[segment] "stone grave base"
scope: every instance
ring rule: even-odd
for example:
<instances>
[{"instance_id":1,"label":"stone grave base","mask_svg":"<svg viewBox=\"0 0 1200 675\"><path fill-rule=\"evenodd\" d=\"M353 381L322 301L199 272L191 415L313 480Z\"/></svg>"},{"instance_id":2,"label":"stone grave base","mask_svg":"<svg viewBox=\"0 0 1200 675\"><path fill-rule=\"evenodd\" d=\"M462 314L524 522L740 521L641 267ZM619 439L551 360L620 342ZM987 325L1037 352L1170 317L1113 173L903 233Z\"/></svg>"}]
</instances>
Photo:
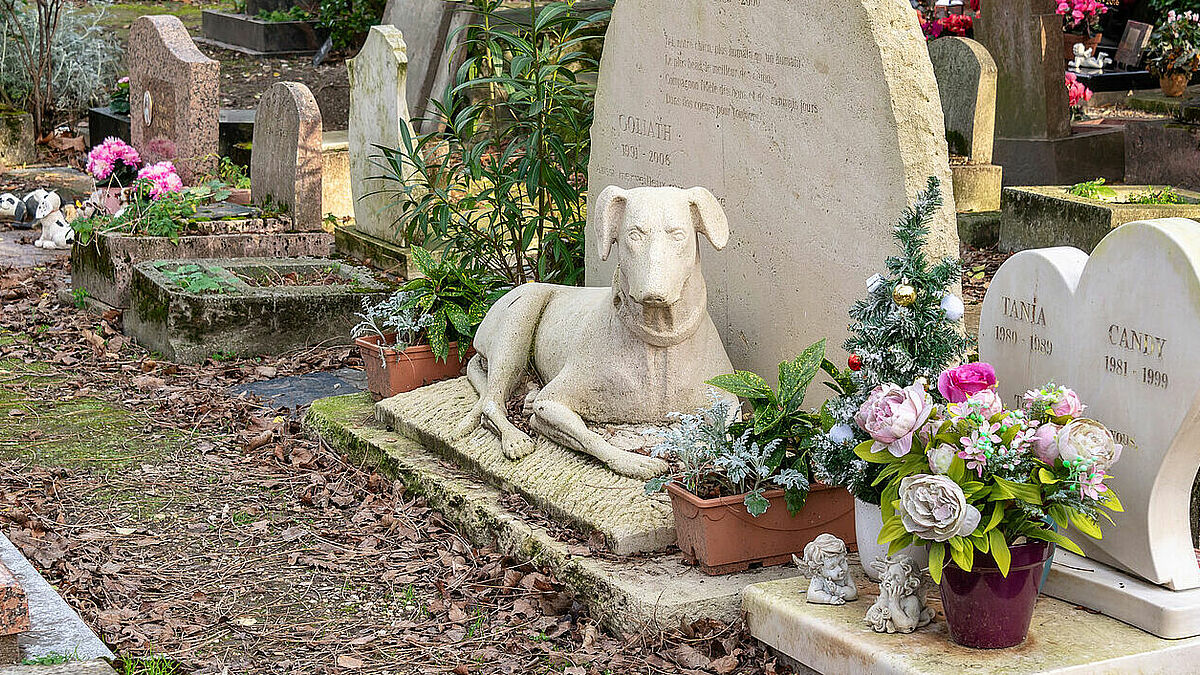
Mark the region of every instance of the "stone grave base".
<instances>
[{"instance_id":1,"label":"stone grave base","mask_svg":"<svg viewBox=\"0 0 1200 675\"><path fill-rule=\"evenodd\" d=\"M1069 185L1103 176L1110 182L1124 180L1124 127L1076 127L1075 132L1065 138L1053 139L1018 139L996 137L994 144L993 163L1003 167L1003 180L1005 185Z\"/></svg>"},{"instance_id":2,"label":"stone grave base","mask_svg":"<svg viewBox=\"0 0 1200 675\"><path fill-rule=\"evenodd\" d=\"M216 352L245 356L268 354L274 355L308 347L350 344L349 332L365 297L376 301L388 295L389 287L374 280L366 270L328 259L290 259L240 258L150 261L135 266L130 291L130 306L123 316L126 332L147 348L162 353L166 358L183 363L200 363ZM186 263L196 264L225 286L220 292L195 293L182 288L167 273ZM288 274L301 274L336 275L340 278L333 284L287 285L270 283Z\"/></svg>"},{"instance_id":3,"label":"stone grave base","mask_svg":"<svg viewBox=\"0 0 1200 675\"><path fill-rule=\"evenodd\" d=\"M953 190L956 210L960 213L967 212L988 212L1000 210L1003 168L992 164L961 164L951 166L953 181Z\"/></svg>"},{"instance_id":4,"label":"stone grave base","mask_svg":"<svg viewBox=\"0 0 1200 675\"><path fill-rule=\"evenodd\" d=\"M37 135L34 128L34 121L32 115L26 112L5 106L0 106L0 167L9 166L19 166L36 161L35 139Z\"/></svg>"},{"instance_id":5,"label":"stone grave base","mask_svg":"<svg viewBox=\"0 0 1200 675\"><path fill-rule=\"evenodd\" d=\"M408 248L365 233L354 227L337 227L334 233L336 249L338 253L359 261L369 261L373 266L395 272L407 272Z\"/></svg>"},{"instance_id":6,"label":"stone grave base","mask_svg":"<svg viewBox=\"0 0 1200 675\"><path fill-rule=\"evenodd\" d=\"M1166 185L1200 190L1200 119L1195 123L1180 123L1172 120L1128 122L1126 128L1126 179L1132 183L1143 184Z\"/></svg>"},{"instance_id":7,"label":"stone grave base","mask_svg":"<svg viewBox=\"0 0 1200 675\"><path fill-rule=\"evenodd\" d=\"M321 45L315 31L315 23L307 21L267 21L250 15L210 10L202 10L202 25L203 37L196 38L196 42L208 44L255 56L293 56L314 54Z\"/></svg>"},{"instance_id":8,"label":"stone grave base","mask_svg":"<svg viewBox=\"0 0 1200 675\"><path fill-rule=\"evenodd\" d=\"M876 633L864 623L865 614L878 596L878 586L869 581L858 565L852 565L859 591L859 600L840 606L808 604L804 600L809 581L801 577L761 583L748 587L744 594L745 616L752 636L817 673L868 675L959 675L966 673L1085 675L1138 673L1148 675L1186 672L1200 657L1200 638L1167 641L1111 618L1043 595L1038 601L1027 640L1015 648L992 650L971 649L951 643L936 586L929 594L929 605L938 611L934 622L910 635Z\"/></svg>"},{"instance_id":9,"label":"stone grave base","mask_svg":"<svg viewBox=\"0 0 1200 675\"><path fill-rule=\"evenodd\" d=\"M550 515L575 527L586 537L598 532L612 551L620 555L665 549L675 543L674 517L666 493L649 496L644 491L644 481L620 476L593 458L558 445L534 433L538 449L516 462L504 457L498 437L481 427L465 438L455 439L455 429L478 400L475 390L465 377L426 386L377 403L376 416L384 425L420 442L423 446L480 475L488 482L507 491L514 491ZM639 432L636 427L621 427L622 439L611 439L615 427L592 427L621 447L649 447L659 440L652 427Z\"/></svg>"},{"instance_id":10,"label":"stone grave base","mask_svg":"<svg viewBox=\"0 0 1200 675\"><path fill-rule=\"evenodd\" d=\"M999 233L1001 214L999 210L986 212L964 213L957 213L957 227L959 238L962 244L976 248L985 248L997 245L999 238Z\"/></svg>"},{"instance_id":11,"label":"stone grave base","mask_svg":"<svg viewBox=\"0 0 1200 675\"><path fill-rule=\"evenodd\" d=\"M363 465L404 481L414 492L419 492L465 535L480 545L493 544L506 554L548 568L560 580L570 586L601 624L619 633L632 635L706 617L733 623L740 618L742 589L747 585L796 575L792 566L770 567L722 577L710 577L684 564L681 553L629 556L593 552L578 539L565 540L561 533L564 528L524 509L514 510L505 491L487 483L417 441L387 429L375 419L375 407L368 393L321 399L312 404L305 421L307 430ZM540 450L524 460L537 464Z\"/></svg>"},{"instance_id":12,"label":"stone grave base","mask_svg":"<svg viewBox=\"0 0 1200 675\"><path fill-rule=\"evenodd\" d=\"M208 234L183 236L173 243L167 237L129 236L118 233L101 233L87 246L75 245L71 252L71 277L73 289L87 292L87 296L114 308L123 309L129 307L129 289L135 264L151 260L211 258L264 257L281 258L304 257L327 257L333 252L333 237L323 232L236 232L227 234Z\"/></svg>"},{"instance_id":13,"label":"stone grave base","mask_svg":"<svg viewBox=\"0 0 1200 675\"><path fill-rule=\"evenodd\" d=\"M1172 217L1200 219L1200 193L1183 190L1175 190L1190 203L1182 204L1155 205L1120 203L1080 197L1069 194L1064 186L1004 187L1002 202L999 246L1001 250L1014 252L1023 250L1059 246L1072 246L1090 253L1101 240L1118 226L1131 222ZM1163 187L1147 185L1111 185L1119 199Z\"/></svg>"},{"instance_id":14,"label":"stone grave base","mask_svg":"<svg viewBox=\"0 0 1200 675\"><path fill-rule=\"evenodd\" d=\"M1050 575L1043 590L1045 594L1104 613L1161 637L1171 639L1191 638L1200 635L1200 589L1174 591L1136 578L1108 566L1058 549Z\"/></svg>"}]
</instances>

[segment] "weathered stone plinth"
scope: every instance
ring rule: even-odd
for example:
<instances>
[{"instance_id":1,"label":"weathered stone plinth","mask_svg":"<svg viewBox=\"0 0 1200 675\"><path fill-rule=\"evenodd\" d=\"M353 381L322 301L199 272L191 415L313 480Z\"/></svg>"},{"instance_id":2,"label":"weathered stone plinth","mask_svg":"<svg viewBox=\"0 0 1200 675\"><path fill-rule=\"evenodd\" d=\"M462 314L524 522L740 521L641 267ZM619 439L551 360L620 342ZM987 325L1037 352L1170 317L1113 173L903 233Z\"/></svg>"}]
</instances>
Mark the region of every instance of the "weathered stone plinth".
<instances>
[{"instance_id":1,"label":"weathered stone plinth","mask_svg":"<svg viewBox=\"0 0 1200 675\"><path fill-rule=\"evenodd\" d=\"M393 242L373 236L364 232L356 226L341 226L336 228L334 236L338 253L359 261L368 261L374 266L396 272L403 273L407 270L408 250L407 246L401 246Z\"/></svg>"},{"instance_id":2,"label":"weathered stone plinth","mask_svg":"<svg viewBox=\"0 0 1200 675\"><path fill-rule=\"evenodd\" d=\"M102 233L87 245L75 245L71 252L71 280L74 289L87 291L87 296L115 308L123 309L129 306L129 288L135 264L150 260L258 257L268 258L313 257L326 257L333 253L333 237L323 232L260 232L185 235L174 242L165 237L129 236L117 233ZM222 222L227 227L232 223Z\"/></svg>"},{"instance_id":3,"label":"weathered stone plinth","mask_svg":"<svg viewBox=\"0 0 1200 675\"><path fill-rule=\"evenodd\" d=\"M204 36L197 41L255 56L292 56L313 54L320 48L320 42L315 29L317 24L312 21L268 21L252 15L212 10L202 10L202 29Z\"/></svg>"},{"instance_id":4,"label":"weathered stone plinth","mask_svg":"<svg viewBox=\"0 0 1200 675\"><path fill-rule=\"evenodd\" d=\"M1125 142L1126 164L1126 180L1131 183L1165 185L1196 190L1200 190L1200 119L1195 123L1181 123L1171 120L1130 122L1126 125Z\"/></svg>"},{"instance_id":5,"label":"weathered stone plinth","mask_svg":"<svg viewBox=\"0 0 1200 675\"><path fill-rule=\"evenodd\" d=\"M363 465L404 481L413 491L421 494L465 535L480 544L493 544L508 556L550 569L557 578L570 586L601 624L614 631L633 635L703 618L732 622L741 616L741 591L749 584L792 576L795 570L784 565L720 577L709 577L683 564L682 554L625 556L595 555L586 547L555 537L540 517L510 509L503 491L443 459L443 455L405 436L385 429L375 419L370 395L365 393L317 400L311 406L304 424L308 430ZM544 456L539 450L524 461Z\"/></svg>"},{"instance_id":6,"label":"weathered stone plinth","mask_svg":"<svg viewBox=\"0 0 1200 675\"><path fill-rule=\"evenodd\" d=\"M746 618L751 635L818 673L868 675L960 675L964 673L1003 673L1007 675L1053 674L1058 675L1135 674L1144 675L1188 672L1200 656L1200 638L1173 641L1161 639L1116 620L1043 595L1038 601L1027 640L1011 649L983 650L961 647L951 642L936 586L929 595L930 605L939 612L933 623L909 635L876 633L864 623L865 613L878 596L878 587L868 581L859 566L854 566L860 599L842 606L807 604L804 595L808 582L804 577L754 584L743 593Z\"/></svg>"},{"instance_id":7,"label":"weathered stone plinth","mask_svg":"<svg viewBox=\"0 0 1200 675\"><path fill-rule=\"evenodd\" d=\"M954 200L959 213L996 211L1000 209L1002 184L1002 167L991 164L961 164L952 166Z\"/></svg>"},{"instance_id":8,"label":"weathered stone plinth","mask_svg":"<svg viewBox=\"0 0 1200 675\"><path fill-rule=\"evenodd\" d=\"M538 449L521 460L511 461L503 455L499 440L490 432L480 429L463 439L453 439L455 429L479 398L465 377L425 387L381 401L376 407L378 419L386 425L418 441L424 446L479 474L490 483L506 490L515 491L552 516L576 527L585 538L595 531L601 533L610 549L619 555L663 549L675 543L674 521L669 500L665 495L646 496L643 481L617 475L600 462L535 435Z\"/></svg>"},{"instance_id":9,"label":"weathered stone plinth","mask_svg":"<svg viewBox=\"0 0 1200 675\"><path fill-rule=\"evenodd\" d=\"M1183 190L1176 190L1189 202L1184 204L1133 204L1080 197L1069 194L1064 186L1005 187L1002 197L1002 215L999 244L1001 250L1012 251L1058 246L1072 246L1090 253L1103 237L1120 225L1135 221L1174 217L1200 218L1200 193ZM1118 200L1124 200L1133 195L1161 188L1147 185L1112 186Z\"/></svg>"},{"instance_id":10,"label":"weathered stone plinth","mask_svg":"<svg viewBox=\"0 0 1200 675\"><path fill-rule=\"evenodd\" d=\"M995 140L993 162L1003 167L1005 185L1021 186L1026 185L1070 184L1102 177L1111 182L1124 180L1125 166L1125 143L1123 127L1075 127L1070 136L1051 138L1017 138L997 136Z\"/></svg>"},{"instance_id":11,"label":"weathered stone plinth","mask_svg":"<svg viewBox=\"0 0 1200 675\"><path fill-rule=\"evenodd\" d=\"M374 280L366 270L328 259L278 259L244 258L223 260L151 261L136 265L130 289L130 307L123 318L126 331L140 343L179 363L198 363L217 352L240 355L279 354L301 348L351 343L349 333L364 298L381 299L389 289ZM183 288L166 273L185 263L197 264L212 278L222 280L225 291L199 293ZM316 285L259 285L292 273L299 275L314 273L341 277L336 283ZM253 286L247 279L260 280Z\"/></svg>"}]
</instances>

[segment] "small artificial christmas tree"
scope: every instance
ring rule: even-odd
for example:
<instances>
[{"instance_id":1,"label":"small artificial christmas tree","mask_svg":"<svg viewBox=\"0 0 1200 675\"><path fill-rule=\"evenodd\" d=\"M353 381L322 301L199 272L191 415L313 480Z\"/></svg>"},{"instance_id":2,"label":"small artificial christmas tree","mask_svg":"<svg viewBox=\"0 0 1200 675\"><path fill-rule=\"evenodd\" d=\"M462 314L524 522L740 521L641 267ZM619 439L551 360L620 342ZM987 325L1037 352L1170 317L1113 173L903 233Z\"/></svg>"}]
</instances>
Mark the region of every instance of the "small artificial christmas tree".
<instances>
[{"instance_id":1,"label":"small artificial christmas tree","mask_svg":"<svg viewBox=\"0 0 1200 675\"><path fill-rule=\"evenodd\" d=\"M926 190L905 210L894 232L902 254L886 259L887 275L878 274L867 280L868 295L850 308L851 334L843 346L850 353L847 370L839 370L827 361L825 367L839 396L826 402L821 411L825 432L814 439L813 462L816 478L826 484L845 486L862 501L878 505L882 486L871 485L884 465L866 463L855 455L854 448L869 437L854 423L854 417L874 387L887 382L905 387L922 377L932 386L931 394L937 399L936 379L943 370L964 358L972 345L959 326L964 312L963 301L948 290L961 279L960 260L948 257L932 266L923 250L929 235L929 223L943 202L938 178L931 176Z\"/></svg>"}]
</instances>

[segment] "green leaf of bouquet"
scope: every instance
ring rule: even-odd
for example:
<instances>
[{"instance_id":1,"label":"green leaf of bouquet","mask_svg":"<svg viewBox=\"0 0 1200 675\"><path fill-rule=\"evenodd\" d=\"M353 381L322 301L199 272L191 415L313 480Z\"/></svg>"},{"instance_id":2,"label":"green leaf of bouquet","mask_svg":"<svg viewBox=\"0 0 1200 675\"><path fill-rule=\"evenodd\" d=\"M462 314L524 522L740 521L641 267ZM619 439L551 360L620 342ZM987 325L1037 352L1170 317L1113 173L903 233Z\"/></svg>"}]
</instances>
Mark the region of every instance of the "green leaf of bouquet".
<instances>
[{"instance_id":1,"label":"green leaf of bouquet","mask_svg":"<svg viewBox=\"0 0 1200 675\"><path fill-rule=\"evenodd\" d=\"M898 492L899 486L897 482L891 482L883 490L881 494L881 512L884 521L891 519L895 514L896 508L895 504L898 503Z\"/></svg>"},{"instance_id":2,"label":"green leaf of bouquet","mask_svg":"<svg viewBox=\"0 0 1200 675\"><path fill-rule=\"evenodd\" d=\"M897 460L888 451L877 452L872 452L875 441L871 440L867 440L855 447L854 452L860 458L870 463L883 464L889 464Z\"/></svg>"},{"instance_id":3,"label":"green leaf of bouquet","mask_svg":"<svg viewBox=\"0 0 1200 675\"><path fill-rule=\"evenodd\" d=\"M1085 555L1081 548L1070 539L1059 533L1048 529L1035 528L1022 533L1027 537L1053 543L1081 556Z\"/></svg>"},{"instance_id":4,"label":"green leaf of bouquet","mask_svg":"<svg viewBox=\"0 0 1200 675\"><path fill-rule=\"evenodd\" d=\"M952 546L951 551L951 556L956 565L965 571L971 571L973 565L974 553L974 546L968 544L964 545L960 544L958 547ZM950 540L953 543L957 537Z\"/></svg>"},{"instance_id":5,"label":"green leaf of bouquet","mask_svg":"<svg viewBox=\"0 0 1200 675\"><path fill-rule=\"evenodd\" d=\"M1007 577L1011 562L1011 554L1004 536L1000 530L992 529L988 536L990 547L990 552L1002 574L1002 576Z\"/></svg>"},{"instance_id":6,"label":"green leaf of bouquet","mask_svg":"<svg viewBox=\"0 0 1200 675\"><path fill-rule=\"evenodd\" d=\"M888 549L888 555L890 556L898 553L905 548L912 545L914 541L914 536L906 532L904 536L891 542Z\"/></svg>"},{"instance_id":7,"label":"green leaf of bouquet","mask_svg":"<svg viewBox=\"0 0 1200 675\"><path fill-rule=\"evenodd\" d=\"M1124 513L1124 508L1115 491L1110 488L1105 494L1105 498L1101 500L1101 504L1105 507L1114 512L1120 513Z\"/></svg>"},{"instance_id":8,"label":"green leaf of bouquet","mask_svg":"<svg viewBox=\"0 0 1200 675\"><path fill-rule=\"evenodd\" d=\"M760 376L752 372L744 371L736 371L735 373L720 375L707 381L706 383L738 396L749 399L759 399L771 397L773 393L769 384Z\"/></svg>"},{"instance_id":9,"label":"green leaf of bouquet","mask_svg":"<svg viewBox=\"0 0 1200 675\"><path fill-rule=\"evenodd\" d=\"M956 456L952 461L947 474L951 479L957 483L962 484L964 481L966 473L966 463L962 458Z\"/></svg>"},{"instance_id":10,"label":"green leaf of bouquet","mask_svg":"<svg viewBox=\"0 0 1200 675\"><path fill-rule=\"evenodd\" d=\"M1066 528L1069 521L1068 513L1064 507L1058 504L1050 506L1047 512L1059 528Z\"/></svg>"},{"instance_id":11,"label":"green leaf of bouquet","mask_svg":"<svg viewBox=\"0 0 1200 675\"><path fill-rule=\"evenodd\" d=\"M1003 504L999 503L995 503L992 508L991 515L987 524L982 531L986 533L993 531L1002 520L1004 515L1005 510Z\"/></svg>"},{"instance_id":12,"label":"green leaf of bouquet","mask_svg":"<svg viewBox=\"0 0 1200 675\"><path fill-rule=\"evenodd\" d=\"M971 535L969 539L975 548L976 549L983 553L987 553L989 546L989 537L976 532Z\"/></svg>"},{"instance_id":13,"label":"green leaf of bouquet","mask_svg":"<svg viewBox=\"0 0 1200 675\"><path fill-rule=\"evenodd\" d=\"M1059 479L1053 475L1053 473L1044 468L1039 468L1037 471L1039 479L1046 484L1054 484L1059 482Z\"/></svg>"},{"instance_id":14,"label":"green leaf of bouquet","mask_svg":"<svg viewBox=\"0 0 1200 675\"><path fill-rule=\"evenodd\" d=\"M1094 520L1079 512L1073 509L1069 509L1070 522L1074 527L1084 534L1095 539L1102 539L1102 532L1097 524Z\"/></svg>"},{"instance_id":15,"label":"green leaf of bouquet","mask_svg":"<svg viewBox=\"0 0 1200 675\"><path fill-rule=\"evenodd\" d=\"M904 536L907 532L900 517L895 516L884 523L878 536L877 543L882 544L886 544Z\"/></svg>"},{"instance_id":16,"label":"green leaf of bouquet","mask_svg":"<svg viewBox=\"0 0 1200 675\"><path fill-rule=\"evenodd\" d=\"M997 485L1001 485L1016 498L1029 504L1038 505L1042 504L1041 490L1036 485L1025 483L1018 483L996 476L995 479Z\"/></svg>"},{"instance_id":17,"label":"green leaf of bouquet","mask_svg":"<svg viewBox=\"0 0 1200 675\"><path fill-rule=\"evenodd\" d=\"M929 571L934 582L940 584L941 580L945 556L946 548L945 544L940 542L935 542L930 546L929 557Z\"/></svg>"}]
</instances>

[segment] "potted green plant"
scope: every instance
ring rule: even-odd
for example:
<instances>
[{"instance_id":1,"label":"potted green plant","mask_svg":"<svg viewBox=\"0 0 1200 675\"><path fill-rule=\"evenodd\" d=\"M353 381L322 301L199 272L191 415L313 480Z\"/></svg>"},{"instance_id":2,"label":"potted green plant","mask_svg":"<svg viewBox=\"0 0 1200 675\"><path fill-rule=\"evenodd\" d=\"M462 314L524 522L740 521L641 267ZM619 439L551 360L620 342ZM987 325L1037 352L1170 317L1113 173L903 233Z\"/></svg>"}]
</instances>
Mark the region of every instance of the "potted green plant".
<instances>
[{"instance_id":1,"label":"potted green plant","mask_svg":"<svg viewBox=\"0 0 1200 675\"><path fill-rule=\"evenodd\" d=\"M1159 77L1162 90L1169 97L1182 97L1194 73L1200 69L1200 13L1189 11L1177 12L1172 10L1167 13L1166 21L1155 30L1146 57L1147 68Z\"/></svg>"},{"instance_id":2,"label":"potted green plant","mask_svg":"<svg viewBox=\"0 0 1200 675\"><path fill-rule=\"evenodd\" d=\"M411 259L420 275L405 283L395 295L378 305L364 305L363 322L355 327L355 338L367 369L369 389L378 400L440 380L458 376L470 354L468 345L489 307L504 291L503 284L489 274L464 269L460 260L452 258L435 259L425 248L415 245L410 248Z\"/></svg>"},{"instance_id":3,"label":"potted green plant","mask_svg":"<svg viewBox=\"0 0 1200 675\"><path fill-rule=\"evenodd\" d=\"M945 372L938 377L938 392L949 403L935 405L922 380L903 388L889 382L873 389L858 417L859 427L871 437L854 450L862 460L883 467L875 481L882 486L881 511L884 523L878 540L894 552L915 543L929 546L929 572L939 587L951 637L956 643L975 648L1005 648L1024 641L1045 571L1056 544L1081 555L1081 549L1058 530L1071 527L1088 536L1101 538L1098 518L1123 509L1118 499L1105 483L1122 450L1110 431L1098 422L1081 417L1085 407L1073 390L1051 384L1024 394L1019 409L1007 410L995 388L994 372L988 364L972 363Z\"/></svg>"},{"instance_id":4,"label":"potted green plant","mask_svg":"<svg viewBox=\"0 0 1200 675\"><path fill-rule=\"evenodd\" d=\"M771 565L784 563L818 535L828 531L853 544L853 504L849 493L812 482L809 464L809 442L820 427L819 415L800 408L808 386L824 361L824 339L805 350L795 361L780 364L780 389L776 391L755 373L740 372L715 378L708 383L746 399L753 411L744 419L728 400L715 400L711 407L692 414L678 414L679 426L666 432L651 454L671 461L673 472L647 482L646 489L652 493L665 489L671 497L679 549L709 575L741 571L754 564Z\"/></svg>"}]
</instances>

